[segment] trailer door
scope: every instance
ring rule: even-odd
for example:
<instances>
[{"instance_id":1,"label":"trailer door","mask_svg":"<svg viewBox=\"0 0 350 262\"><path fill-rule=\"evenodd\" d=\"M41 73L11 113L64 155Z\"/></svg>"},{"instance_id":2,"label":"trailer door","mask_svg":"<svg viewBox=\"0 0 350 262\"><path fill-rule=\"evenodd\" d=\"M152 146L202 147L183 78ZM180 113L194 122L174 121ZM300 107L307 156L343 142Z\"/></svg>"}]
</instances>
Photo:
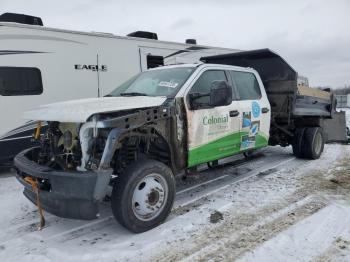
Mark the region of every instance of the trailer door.
<instances>
[{"instance_id":1,"label":"trailer door","mask_svg":"<svg viewBox=\"0 0 350 262\"><path fill-rule=\"evenodd\" d=\"M231 77L233 85L238 96L241 117L240 129L241 143L240 148L241 152L249 151L255 149L267 146L269 137L270 119L270 105L261 81L259 77L251 72L235 71L230 70L229 73Z\"/></svg>"}]
</instances>

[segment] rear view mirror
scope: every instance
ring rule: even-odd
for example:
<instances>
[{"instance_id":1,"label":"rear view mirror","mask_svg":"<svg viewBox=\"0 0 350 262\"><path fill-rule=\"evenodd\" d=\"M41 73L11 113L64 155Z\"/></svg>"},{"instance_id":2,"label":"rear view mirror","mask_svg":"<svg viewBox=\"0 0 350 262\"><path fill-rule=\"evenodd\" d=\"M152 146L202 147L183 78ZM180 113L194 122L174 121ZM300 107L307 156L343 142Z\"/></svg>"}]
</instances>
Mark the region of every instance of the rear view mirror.
<instances>
[{"instance_id":1,"label":"rear view mirror","mask_svg":"<svg viewBox=\"0 0 350 262\"><path fill-rule=\"evenodd\" d=\"M231 104L232 100L232 88L228 85L229 84L225 81L216 80L211 83L210 88L210 92L208 93L193 93L189 94L189 99L190 105L193 110L204 108L209 108L221 106L225 106ZM209 99L205 99L205 102L199 100L204 97L206 97Z\"/></svg>"},{"instance_id":2,"label":"rear view mirror","mask_svg":"<svg viewBox=\"0 0 350 262\"><path fill-rule=\"evenodd\" d=\"M210 106L213 107L230 105L232 101L232 89L230 85L225 81L221 81L217 80L218 81L214 81L211 83L210 96Z\"/></svg>"}]
</instances>

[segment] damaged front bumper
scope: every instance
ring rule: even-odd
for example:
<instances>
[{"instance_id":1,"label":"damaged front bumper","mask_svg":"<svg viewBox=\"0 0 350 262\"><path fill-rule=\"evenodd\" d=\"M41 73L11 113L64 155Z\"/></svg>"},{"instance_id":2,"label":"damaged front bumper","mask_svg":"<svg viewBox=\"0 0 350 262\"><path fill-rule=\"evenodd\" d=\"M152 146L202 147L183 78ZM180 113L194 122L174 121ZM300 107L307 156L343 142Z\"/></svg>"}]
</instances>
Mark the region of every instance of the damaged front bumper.
<instances>
[{"instance_id":1,"label":"damaged front bumper","mask_svg":"<svg viewBox=\"0 0 350 262\"><path fill-rule=\"evenodd\" d=\"M40 189L40 200L44 210L60 217L78 219L84 219L86 220L98 218L99 214L98 204L106 194L107 189L113 170L89 171L80 172L76 171L58 171L45 166L41 166L32 160L40 149L38 148L31 148L20 153L15 157L14 162L17 172L16 176L20 183L24 185L24 194L31 202L36 203L36 195L31 185L25 181L25 177L32 177L38 181Z\"/></svg>"}]
</instances>

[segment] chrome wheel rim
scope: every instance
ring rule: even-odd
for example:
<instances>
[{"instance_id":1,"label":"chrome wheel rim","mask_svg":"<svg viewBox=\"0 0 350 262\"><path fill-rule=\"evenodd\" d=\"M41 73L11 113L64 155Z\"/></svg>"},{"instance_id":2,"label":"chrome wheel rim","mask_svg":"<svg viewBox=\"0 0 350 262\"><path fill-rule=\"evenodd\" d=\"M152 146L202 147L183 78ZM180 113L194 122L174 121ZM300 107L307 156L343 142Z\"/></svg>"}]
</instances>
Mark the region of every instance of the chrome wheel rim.
<instances>
[{"instance_id":1,"label":"chrome wheel rim","mask_svg":"<svg viewBox=\"0 0 350 262\"><path fill-rule=\"evenodd\" d=\"M132 209L135 216L140 220L145 221L149 221L153 219L159 215L163 210L166 204L168 196L168 186L166 181L160 174L153 173L144 177L136 186L133 193L132 202Z\"/></svg>"},{"instance_id":2,"label":"chrome wheel rim","mask_svg":"<svg viewBox=\"0 0 350 262\"><path fill-rule=\"evenodd\" d=\"M315 142L314 140L315 146L315 152L317 155L321 153L322 145L323 140L322 137L321 133L318 132L315 137Z\"/></svg>"}]
</instances>

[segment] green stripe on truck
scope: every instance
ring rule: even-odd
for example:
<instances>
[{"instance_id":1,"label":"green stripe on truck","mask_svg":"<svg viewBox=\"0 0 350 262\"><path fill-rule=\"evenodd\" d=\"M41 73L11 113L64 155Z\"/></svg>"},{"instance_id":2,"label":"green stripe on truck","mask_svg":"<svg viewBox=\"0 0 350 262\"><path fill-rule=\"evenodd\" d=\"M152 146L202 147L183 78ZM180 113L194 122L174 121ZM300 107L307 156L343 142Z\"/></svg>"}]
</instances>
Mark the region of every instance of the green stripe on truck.
<instances>
[{"instance_id":1,"label":"green stripe on truck","mask_svg":"<svg viewBox=\"0 0 350 262\"><path fill-rule=\"evenodd\" d=\"M223 137L216 140L200 146L189 149L188 167L191 167L200 164L212 161L230 156L236 154L246 151L241 149L241 137L249 134L246 132L238 132ZM259 131L255 138L255 147L252 149L257 149L268 145L268 136L260 132Z\"/></svg>"}]
</instances>

